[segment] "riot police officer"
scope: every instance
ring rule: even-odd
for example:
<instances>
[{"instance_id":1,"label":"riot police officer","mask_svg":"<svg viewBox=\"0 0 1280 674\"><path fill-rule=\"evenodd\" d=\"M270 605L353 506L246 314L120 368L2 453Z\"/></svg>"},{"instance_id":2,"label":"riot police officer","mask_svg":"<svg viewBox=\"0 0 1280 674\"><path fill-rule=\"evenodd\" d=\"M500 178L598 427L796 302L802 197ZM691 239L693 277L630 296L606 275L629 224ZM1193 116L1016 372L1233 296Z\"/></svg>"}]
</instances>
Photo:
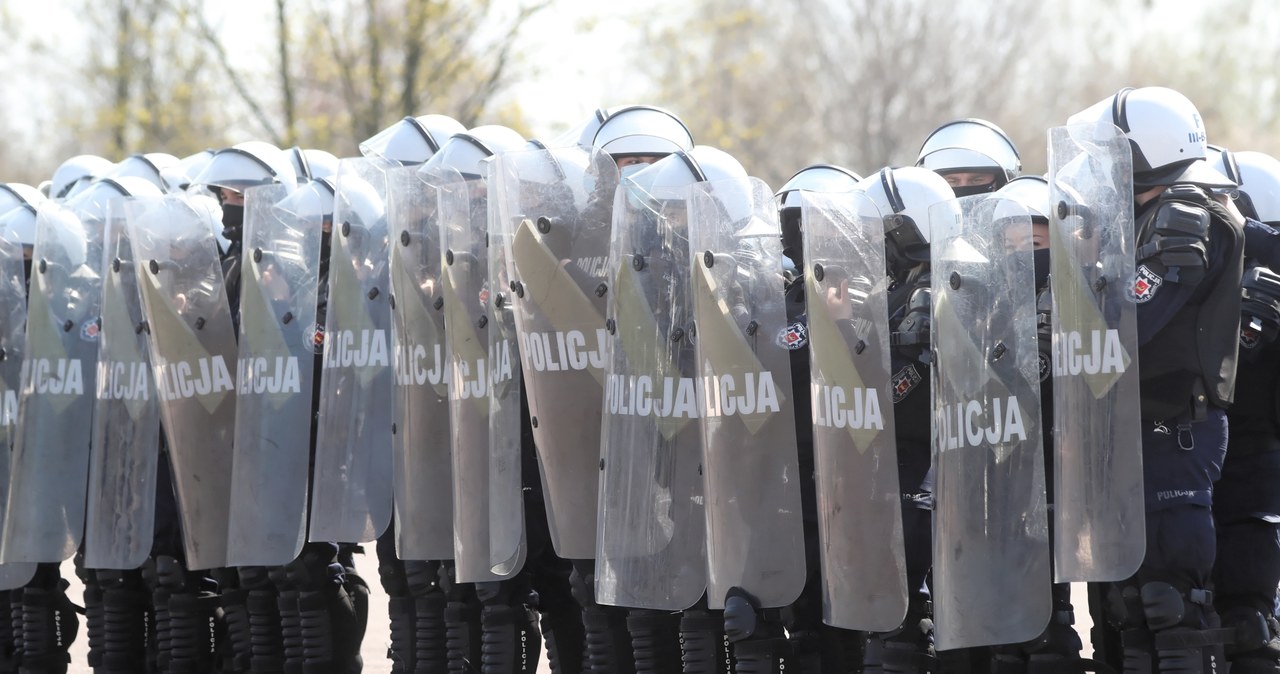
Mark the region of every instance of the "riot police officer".
<instances>
[{"instance_id":1,"label":"riot police officer","mask_svg":"<svg viewBox=\"0 0 1280 674\"><path fill-rule=\"evenodd\" d=\"M814 486L814 433L811 418L810 368L808 318L803 272L804 266L804 247L803 192L838 194L852 192L862 177L843 167L825 164L817 164L802 169L790 178L776 193L782 232L783 253L785 257L787 328L777 339L790 350L800 468L808 575L802 596L784 613L791 656L801 672L850 671L861 666L866 638L865 634L823 624L823 601L819 562L819 514Z\"/></svg>"},{"instance_id":2,"label":"riot police officer","mask_svg":"<svg viewBox=\"0 0 1280 674\"><path fill-rule=\"evenodd\" d=\"M930 292L929 213L932 206L955 198L950 185L936 173L917 167L885 168L859 182L858 188L868 195L886 219L885 255L890 277L889 304L892 355L890 384L897 423L897 444L908 589L908 610L900 629L870 636L865 661L867 671L902 672L935 672L936 655L932 645L932 629L927 578L931 563L933 484L930 468L932 408L930 392Z\"/></svg>"},{"instance_id":3,"label":"riot police officer","mask_svg":"<svg viewBox=\"0 0 1280 674\"><path fill-rule=\"evenodd\" d=\"M967 118L949 122L935 129L926 139L921 148L915 165L930 169L943 176L958 197L997 191L1021 173L1021 160L1016 147L1006 133L993 123L981 119Z\"/></svg>"},{"instance_id":4,"label":"riot police officer","mask_svg":"<svg viewBox=\"0 0 1280 674\"><path fill-rule=\"evenodd\" d=\"M1217 668L1228 634L1220 629L1209 581L1217 547L1211 510L1214 483L1219 475L1227 447L1227 408L1232 402L1235 382L1244 240L1243 226L1213 199L1210 190L1234 186L1206 161L1206 135L1196 106L1182 94L1165 87L1126 88L1071 117L1069 123L1111 122L1125 133L1132 147L1137 269L1128 293L1137 304L1144 486L1146 511L1146 554L1138 572L1108 588L1107 620L1120 630L1126 672L1207 672Z\"/></svg>"},{"instance_id":5,"label":"riot police officer","mask_svg":"<svg viewBox=\"0 0 1280 674\"><path fill-rule=\"evenodd\" d=\"M1280 277L1273 272L1266 247L1249 246L1249 234L1246 230L1246 258L1239 343L1241 365L1236 383L1236 400L1228 412L1230 427L1228 451L1220 479L1214 486L1213 510L1218 549L1213 575L1214 601L1224 627L1235 629L1234 642L1226 647L1232 671L1270 673L1280 671L1280 627L1274 615L1276 587L1280 584L1280 506L1275 485L1280 477L1280 429L1276 420L1280 374L1280 352L1275 342L1280 326ZM1280 161L1260 152L1231 152L1222 150L1215 165L1240 186L1234 204L1251 226L1280 227Z\"/></svg>"}]
</instances>

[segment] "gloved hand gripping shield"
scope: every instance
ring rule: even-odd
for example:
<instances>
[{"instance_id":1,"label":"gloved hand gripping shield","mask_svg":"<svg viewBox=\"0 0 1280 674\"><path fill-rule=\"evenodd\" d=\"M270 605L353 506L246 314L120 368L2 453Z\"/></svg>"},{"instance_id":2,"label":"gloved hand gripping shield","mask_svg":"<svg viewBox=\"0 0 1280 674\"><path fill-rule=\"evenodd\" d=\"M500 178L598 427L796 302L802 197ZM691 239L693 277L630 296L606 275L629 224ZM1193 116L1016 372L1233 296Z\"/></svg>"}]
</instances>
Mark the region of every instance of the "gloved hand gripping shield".
<instances>
[{"instance_id":1,"label":"gloved hand gripping shield","mask_svg":"<svg viewBox=\"0 0 1280 674\"><path fill-rule=\"evenodd\" d=\"M1040 410L1038 349L1035 327L1034 277L1029 216L1019 204L997 197L976 196L959 199L936 204L930 211L932 274L932 346L936 361L933 380L935 496L933 550L933 600L937 645L939 650L1027 641L1042 633L1051 616L1049 554Z\"/></svg>"},{"instance_id":2,"label":"gloved hand gripping shield","mask_svg":"<svg viewBox=\"0 0 1280 674\"><path fill-rule=\"evenodd\" d=\"M1127 137L1110 123L1059 126L1049 130L1051 272L1052 284L1052 356L1054 415L1055 574L1058 581L1119 581L1135 573L1146 552L1136 321L1136 304L1130 291L1147 282L1135 274L1131 151Z\"/></svg>"},{"instance_id":3,"label":"gloved hand gripping shield","mask_svg":"<svg viewBox=\"0 0 1280 674\"><path fill-rule=\"evenodd\" d=\"M804 274L810 360L812 417L825 623L843 628L880 632L897 629L907 612L907 593L901 501L895 438L894 395L890 388L890 334L881 214L871 200L860 193L828 194L805 192L801 194L804 237Z\"/></svg>"}]
</instances>

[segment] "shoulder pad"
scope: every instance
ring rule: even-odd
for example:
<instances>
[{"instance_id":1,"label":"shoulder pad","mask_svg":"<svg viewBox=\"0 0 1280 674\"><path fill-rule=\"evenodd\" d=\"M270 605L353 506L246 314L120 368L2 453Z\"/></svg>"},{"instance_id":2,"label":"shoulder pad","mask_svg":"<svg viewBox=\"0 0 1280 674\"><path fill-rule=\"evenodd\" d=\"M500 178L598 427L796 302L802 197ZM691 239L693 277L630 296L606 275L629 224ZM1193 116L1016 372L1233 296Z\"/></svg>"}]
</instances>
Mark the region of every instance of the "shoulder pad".
<instances>
[{"instance_id":1,"label":"shoulder pad","mask_svg":"<svg viewBox=\"0 0 1280 674\"><path fill-rule=\"evenodd\" d=\"M1159 197L1162 200L1175 200L1201 204L1206 204L1212 200L1212 197L1201 187L1191 184L1175 184L1167 188Z\"/></svg>"},{"instance_id":2,"label":"shoulder pad","mask_svg":"<svg viewBox=\"0 0 1280 674\"><path fill-rule=\"evenodd\" d=\"M1163 200L1156 207L1148 226L1141 229L1142 237L1137 243L1136 260L1151 269L1165 280L1176 283L1196 284L1201 280L1208 265L1208 247L1210 214L1204 207L1179 200Z\"/></svg>"}]
</instances>

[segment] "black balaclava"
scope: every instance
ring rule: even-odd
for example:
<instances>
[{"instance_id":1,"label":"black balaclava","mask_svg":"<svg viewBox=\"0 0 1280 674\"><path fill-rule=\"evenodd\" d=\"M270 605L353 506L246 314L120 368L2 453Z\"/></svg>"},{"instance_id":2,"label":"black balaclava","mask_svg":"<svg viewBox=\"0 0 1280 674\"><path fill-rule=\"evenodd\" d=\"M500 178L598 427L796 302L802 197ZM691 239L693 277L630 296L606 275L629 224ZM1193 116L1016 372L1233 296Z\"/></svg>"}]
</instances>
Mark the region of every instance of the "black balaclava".
<instances>
[{"instance_id":1,"label":"black balaclava","mask_svg":"<svg viewBox=\"0 0 1280 674\"><path fill-rule=\"evenodd\" d=\"M1046 248L1033 250L1035 284L1037 289L1043 288L1050 275L1050 249Z\"/></svg>"},{"instance_id":2,"label":"black balaclava","mask_svg":"<svg viewBox=\"0 0 1280 674\"><path fill-rule=\"evenodd\" d=\"M240 243L242 236L242 231L244 216L244 205L236 205L222 204L222 213L223 235L228 239L234 243Z\"/></svg>"}]
</instances>

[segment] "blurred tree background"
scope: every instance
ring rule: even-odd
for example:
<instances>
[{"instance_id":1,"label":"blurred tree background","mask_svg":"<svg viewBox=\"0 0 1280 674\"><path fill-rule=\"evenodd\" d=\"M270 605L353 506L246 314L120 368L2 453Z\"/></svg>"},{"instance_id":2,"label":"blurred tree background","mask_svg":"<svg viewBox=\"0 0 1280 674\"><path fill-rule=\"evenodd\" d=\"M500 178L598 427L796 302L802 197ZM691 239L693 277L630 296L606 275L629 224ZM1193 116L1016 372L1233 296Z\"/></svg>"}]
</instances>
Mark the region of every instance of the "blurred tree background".
<instances>
[{"instance_id":1,"label":"blurred tree background","mask_svg":"<svg viewBox=\"0 0 1280 674\"><path fill-rule=\"evenodd\" d=\"M496 122L548 140L597 108L641 101L662 105L683 116L698 142L726 149L775 188L805 164L830 161L866 174L882 166L910 164L928 131L953 118L977 116L999 123L1019 145L1027 172L1044 172L1046 129L1123 86L1167 85L1196 101L1213 144L1280 154L1280 11L1271 0L1086 0L1070 3L980 0L957 4L917 0L659 0L613 12L614 26L598 18L602 4L583 0L277 0L240 4L194 0L47 0L64 5L60 21L35 16L27 3L0 3L0 65L9 75L1 79L0 179L39 183L67 156L88 152L119 159L133 152L162 151L180 156L249 139L322 148L343 156L356 154L358 143L403 116L435 112L453 116L469 126ZM602 49L598 31L613 30Z\"/></svg>"}]
</instances>

